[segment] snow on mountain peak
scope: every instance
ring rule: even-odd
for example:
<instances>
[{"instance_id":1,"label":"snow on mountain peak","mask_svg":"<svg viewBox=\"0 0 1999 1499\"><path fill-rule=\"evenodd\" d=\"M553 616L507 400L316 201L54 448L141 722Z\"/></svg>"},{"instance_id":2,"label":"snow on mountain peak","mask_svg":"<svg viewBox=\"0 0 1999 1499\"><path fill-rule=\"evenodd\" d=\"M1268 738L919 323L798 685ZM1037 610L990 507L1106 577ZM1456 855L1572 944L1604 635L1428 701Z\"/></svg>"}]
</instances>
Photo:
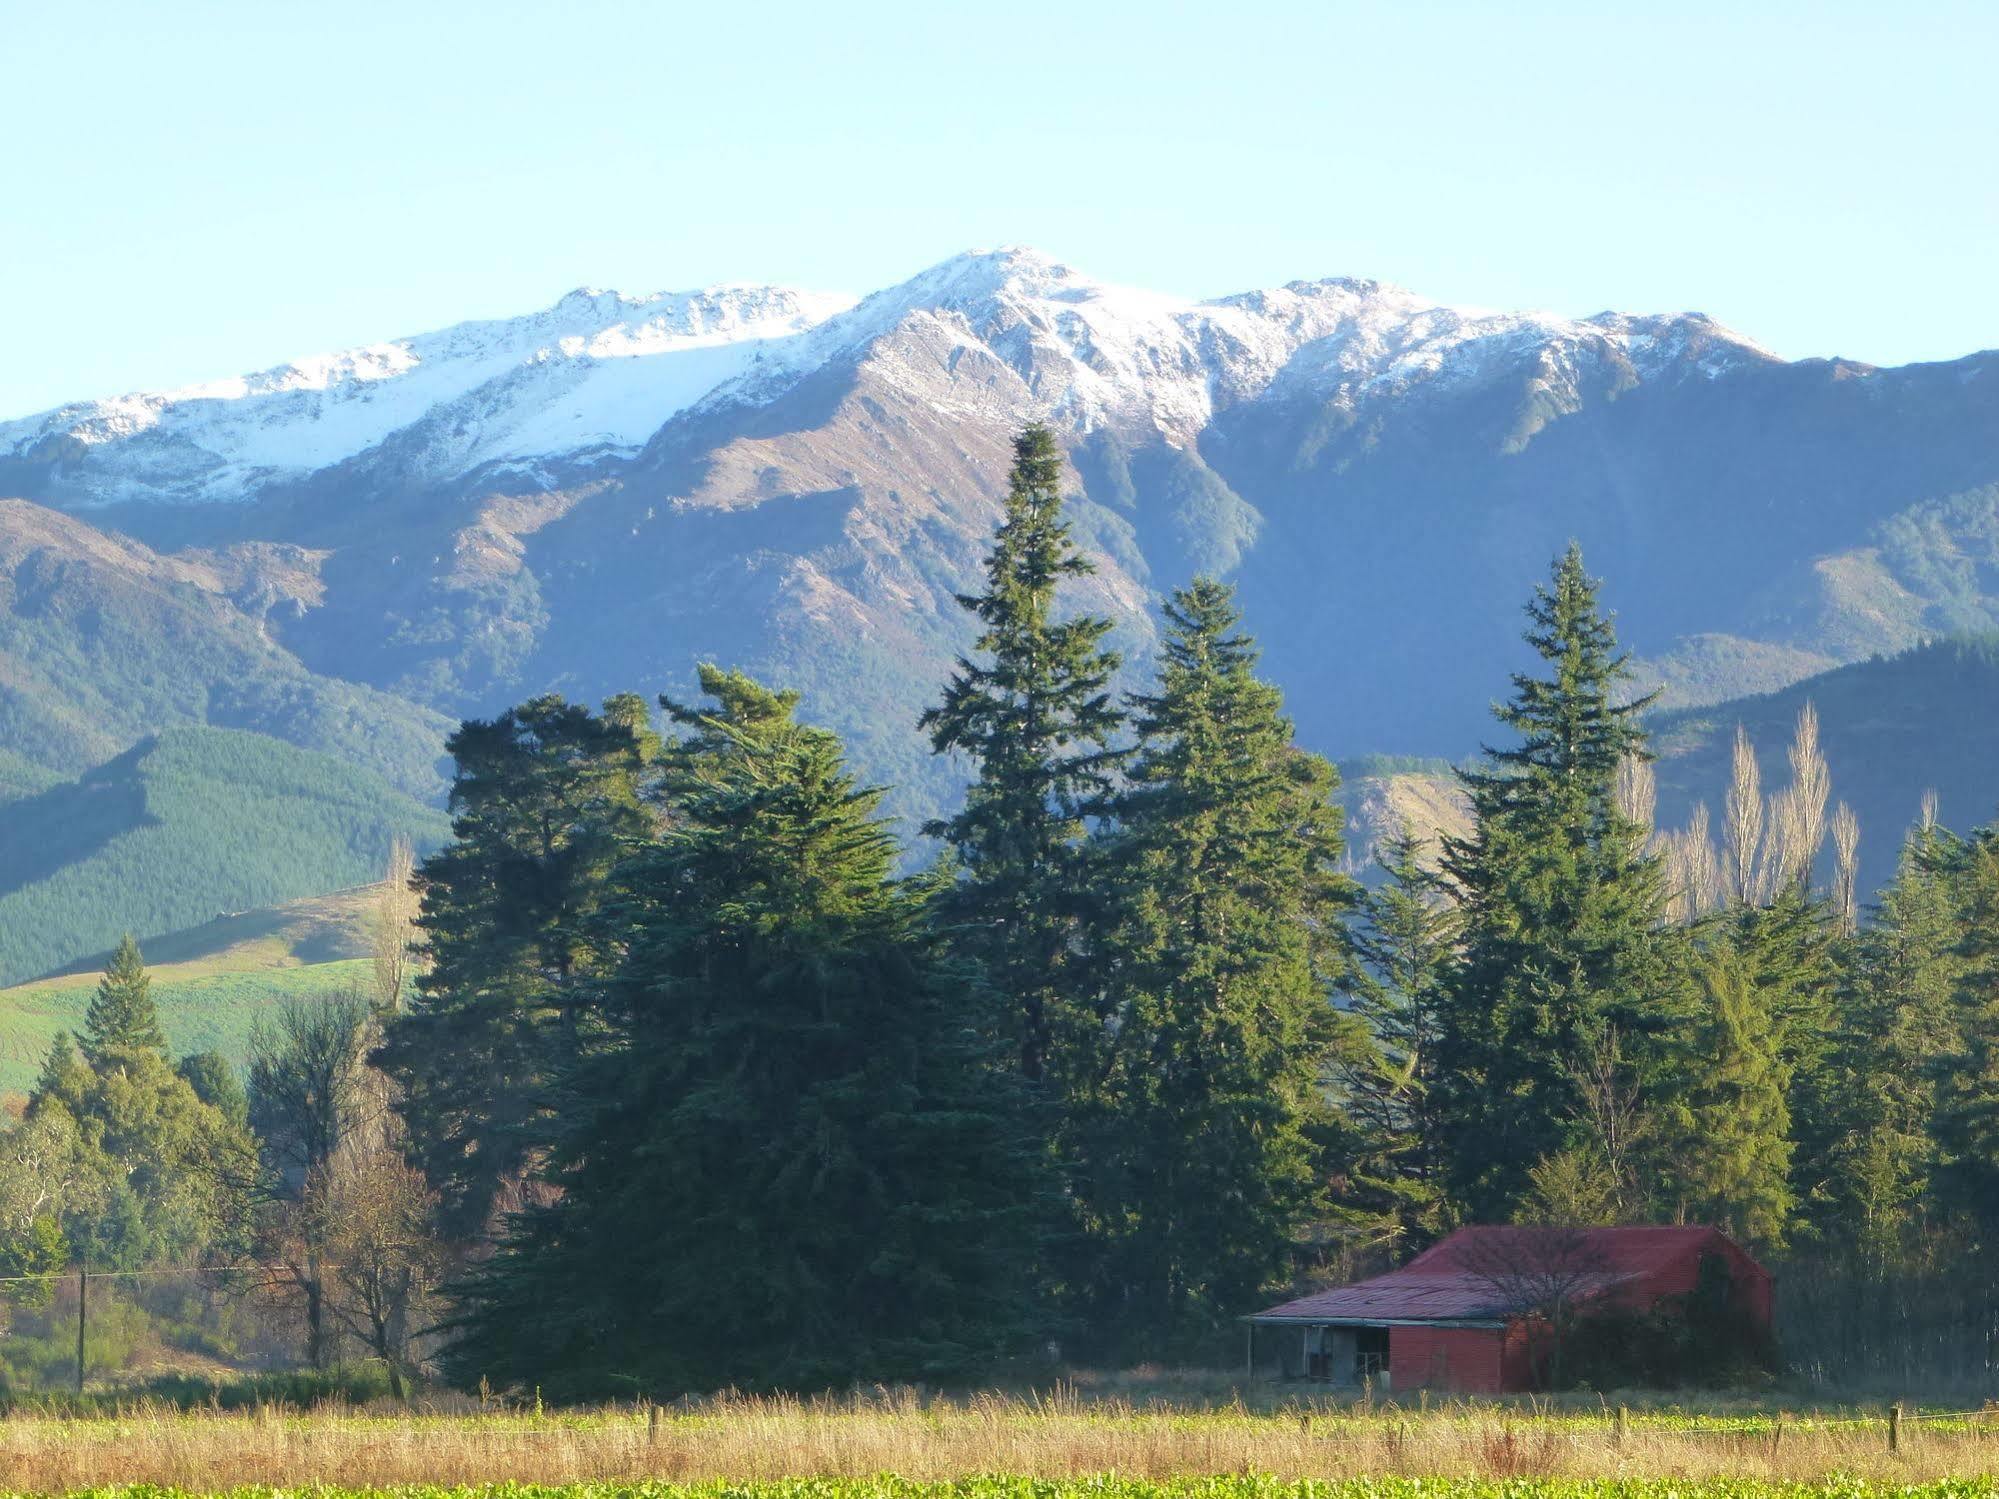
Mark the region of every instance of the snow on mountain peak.
<instances>
[{"instance_id":1,"label":"snow on mountain peak","mask_svg":"<svg viewBox=\"0 0 1999 1499\"><path fill-rule=\"evenodd\" d=\"M126 499L211 500L244 498L266 485L352 460L412 427L435 426L420 445L430 477L445 477L485 462L593 452L633 452L668 418L743 370L761 345L794 337L851 305L852 298L776 287L733 285L639 296L581 287L539 312L516 318L466 322L415 337L309 357L256 373L162 391L68 405L0 426L0 456L36 457L115 447L93 497L100 503Z\"/></svg>"},{"instance_id":2,"label":"snow on mountain peak","mask_svg":"<svg viewBox=\"0 0 1999 1499\"><path fill-rule=\"evenodd\" d=\"M581 286L540 311L341 351L226 380L69 406L0 426L0 455L77 469L72 503L246 499L266 486L392 449L414 479L445 481L490 464L532 467L630 456L677 413L705 403L758 404L826 365L850 360L945 411L958 409L933 352L941 346L981 350L1016 371L1043 415L1083 432L1105 427L1190 444L1221 409L1245 401L1292 394L1347 405L1522 368L1562 405L1577 400L1589 368L1609 367L1617 380L1647 379L1674 367L1709 375L1769 354L1704 318L1603 315L1583 320L1447 306L1378 280L1343 278L1303 281L1204 302L1098 281L1035 249L1013 246L961 253L864 299L739 283L638 296Z\"/></svg>"}]
</instances>

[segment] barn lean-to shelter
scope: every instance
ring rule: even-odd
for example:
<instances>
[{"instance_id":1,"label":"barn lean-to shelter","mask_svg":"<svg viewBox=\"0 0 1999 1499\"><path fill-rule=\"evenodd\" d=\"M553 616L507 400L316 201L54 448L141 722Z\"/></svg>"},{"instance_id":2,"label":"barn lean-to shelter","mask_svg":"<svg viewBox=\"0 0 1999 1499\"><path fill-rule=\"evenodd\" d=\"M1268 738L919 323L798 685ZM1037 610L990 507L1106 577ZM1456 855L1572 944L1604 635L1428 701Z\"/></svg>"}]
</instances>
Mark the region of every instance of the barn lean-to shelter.
<instances>
[{"instance_id":1,"label":"barn lean-to shelter","mask_svg":"<svg viewBox=\"0 0 1999 1499\"><path fill-rule=\"evenodd\" d=\"M1722 1232L1710 1227L1625 1227L1574 1229L1484 1225L1458 1230L1395 1271L1276 1305L1247 1318L1251 1374L1408 1390L1427 1388L1473 1393L1525 1391L1546 1385L1555 1348L1575 1324L1613 1314L1681 1317L1702 1287L1722 1286L1733 1332L1749 1343L1768 1343L1775 1287L1767 1271Z\"/></svg>"}]
</instances>

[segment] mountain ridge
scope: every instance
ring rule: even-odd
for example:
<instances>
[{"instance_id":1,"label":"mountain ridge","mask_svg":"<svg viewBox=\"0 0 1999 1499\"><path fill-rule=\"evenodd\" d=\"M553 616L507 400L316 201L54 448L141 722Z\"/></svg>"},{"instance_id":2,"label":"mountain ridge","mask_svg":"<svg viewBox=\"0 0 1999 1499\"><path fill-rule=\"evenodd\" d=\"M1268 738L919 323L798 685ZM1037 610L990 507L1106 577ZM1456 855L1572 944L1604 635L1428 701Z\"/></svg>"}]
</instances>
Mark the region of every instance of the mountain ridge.
<instances>
[{"instance_id":1,"label":"mountain ridge","mask_svg":"<svg viewBox=\"0 0 1999 1499\"><path fill-rule=\"evenodd\" d=\"M806 713L849 736L863 774L897 787L893 808L914 820L949 804L965 769L930 757L914 723L973 634L956 597L974 585L1003 499L1013 435L1030 419L1050 422L1066 452L1071 521L1097 566L1064 600L1112 617L1132 687L1144 680L1162 594L1200 571L1231 577L1307 745L1340 756L1378 751L1463 757L1487 731L1485 705L1520 661L1519 608L1554 553L1578 538L1642 667L1687 704L1770 690L1960 621L1999 618L1999 561L1985 509L1945 502L1999 483L1999 354L1900 369L1782 359L1698 314L1560 316L1447 307L1380 281L1332 278L1201 301L1104 284L1042 253L1014 248L957 256L858 301L774 302L757 289L648 300L580 290L521 324L490 323L438 404L386 395L407 373L349 383L376 398L370 445L310 471L263 468L147 435L70 445L44 418L0 429L0 493L8 489L221 580L231 605L316 681L354 684L440 718L488 714L539 691L596 701L617 690L688 693L698 660L740 667L801 688ZM615 422L593 415L603 373L633 400Z\"/></svg>"}]
</instances>

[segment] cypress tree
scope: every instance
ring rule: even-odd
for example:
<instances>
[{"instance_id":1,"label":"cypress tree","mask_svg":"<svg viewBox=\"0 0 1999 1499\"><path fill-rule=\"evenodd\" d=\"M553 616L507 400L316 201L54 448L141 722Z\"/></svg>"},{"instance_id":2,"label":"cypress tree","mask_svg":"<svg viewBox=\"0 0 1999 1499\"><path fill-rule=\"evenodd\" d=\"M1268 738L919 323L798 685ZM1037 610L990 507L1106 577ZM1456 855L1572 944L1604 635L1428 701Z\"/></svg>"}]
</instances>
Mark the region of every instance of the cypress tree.
<instances>
[{"instance_id":1,"label":"cypress tree","mask_svg":"<svg viewBox=\"0 0 1999 1499\"><path fill-rule=\"evenodd\" d=\"M1301 1224L1324 1205L1319 1135L1328 1119L1322 1084L1334 1032L1328 992L1348 961L1340 921L1357 893L1338 868L1343 847L1332 766L1295 748L1279 690L1255 676L1256 652L1225 585L1203 577L1171 597L1156 692L1129 700L1139 743L1095 868L1111 899L1101 941L1109 988L1098 1056L1072 1102L1081 1135L1071 1152L1096 1262L1098 1310L1125 1333L1125 1354L1146 1357L1215 1329L1283 1270Z\"/></svg>"},{"instance_id":2,"label":"cypress tree","mask_svg":"<svg viewBox=\"0 0 1999 1499\"><path fill-rule=\"evenodd\" d=\"M123 936L98 984L87 1011L80 1043L83 1057L92 1068L100 1071L127 1064L142 1052L166 1058L167 1044L150 991L150 980L137 942L129 933Z\"/></svg>"},{"instance_id":3,"label":"cypress tree","mask_svg":"<svg viewBox=\"0 0 1999 1499\"><path fill-rule=\"evenodd\" d=\"M1061 455L1051 431L1036 424L1017 439L1004 517L985 565L986 591L958 599L982 626L971 657L960 657L940 703L921 718L936 753L963 751L976 761L976 775L959 814L926 828L954 851L962 878L945 907L963 951L981 961L993 986L1017 1008L1012 1022L1020 1070L1029 1079L1042 1078L1056 1034L1073 1020L1076 981L1071 971L1072 938L1080 909L1083 817L1108 788L1117 756L1107 748L1121 721L1108 689L1120 659L1101 645L1111 621L1088 614L1059 620L1054 609L1059 585L1095 570L1074 545L1061 513Z\"/></svg>"},{"instance_id":4,"label":"cypress tree","mask_svg":"<svg viewBox=\"0 0 1999 1499\"><path fill-rule=\"evenodd\" d=\"M1475 822L1470 837L1445 839L1443 867L1460 894L1464 923L1462 953L1445 998L1438 1067L1439 1108L1450 1123L1449 1174L1457 1200L1476 1218L1508 1218L1527 1194L1534 1165L1577 1142L1585 1112L1578 1076L1586 1049L1610 1029L1640 1049L1663 1030L1671 1007L1664 896L1657 861L1642 851L1642 831L1618 810L1614 789L1620 762L1646 753L1637 714L1649 703L1617 700L1628 666L1573 544L1530 604L1527 641L1546 667L1546 675L1516 674L1512 699L1494 712L1519 743L1488 751L1485 767L1462 774Z\"/></svg>"},{"instance_id":5,"label":"cypress tree","mask_svg":"<svg viewBox=\"0 0 1999 1499\"><path fill-rule=\"evenodd\" d=\"M555 1157L561 1201L521 1218L499 1255L463 1288L465 1312L447 1362L457 1378L572 1395L744 1388L813 1388L859 1380L962 1377L1018 1346L1034 1302L1025 1278L1042 1153L1023 1111L1023 1084L995 1053L972 977L944 957L927 926L922 890L894 877L895 844L876 812L879 793L854 786L834 735L792 722L794 695L774 693L739 675L702 670L714 710L669 709L688 734L662 757L673 820L622 872L605 920L621 956L597 986L608 1032L571 1092L584 1108Z\"/></svg>"},{"instance_id":6,"label":"cypress tree","mask_svg":"<svg viewBox=\"0 0 1999 1499\"><path fill-rule=\"evenodd\" d=\"M650 731L627 699L613 699L604 717L550 695L527 702L490 721L467 721L446 743L456 765L450 800L454 838L417 872L422 904L418 922L430 960L405 1011L387 1020L379 1062L401 1089L401 1108L423 1171L441 1198L447 1231L468 1237L484 1228L498 1193L521 1178L552 1138L563 1104L557 1084L591 1040L587 984L603 970L594 921L625 840L644 836L651 823L638 801Z\"/></svg>"}]
</instances>

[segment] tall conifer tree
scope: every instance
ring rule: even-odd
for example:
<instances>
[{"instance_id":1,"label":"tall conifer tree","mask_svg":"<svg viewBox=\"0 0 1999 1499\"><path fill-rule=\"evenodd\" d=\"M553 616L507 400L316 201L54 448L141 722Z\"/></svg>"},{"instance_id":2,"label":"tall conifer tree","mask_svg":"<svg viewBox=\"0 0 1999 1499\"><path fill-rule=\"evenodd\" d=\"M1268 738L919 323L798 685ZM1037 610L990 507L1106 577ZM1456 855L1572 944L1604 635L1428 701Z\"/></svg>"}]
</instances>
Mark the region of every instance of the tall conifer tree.
<instances>
[{"instance_id":1,"label":"tall conifer tree","mask_svg":"<svg viewBox=\"0 0 1999 1499\"><path fill-rule=\"evenodd\" d=\"M140 1052L166 1058L167 1044L150 991L150 981L138 943L129 933L123 936L98 984L87 1011L80 1042L83 1055L92 1068L102 1070L120 1065Z\"/></svg>"},{"instance_id":2,"label":"tall conifer tree","mask_svg":"<svg viewBox=\"0 0 1999 1499\"><path fill-rule=\"evenodd\" d=\"M1965 858L1966 922L1960 948L1966 965L1958 993L1957 1036L1951 1052L1942 1062L1934 1128L1940 1155L1937 1174L1942 1203L1974 1223L1986 1249L1999 1248L1999 828L1986 828L1976 836Z\"/></svg>"},{"instance_id":3,"label":"tall conifer tree","mask_svg":"<svg viewBox=\"0 0 1999 1499\"><path fill-rule=\"evenodd\" d=\"M1295 748L1279 690L1255 676L1256 652L1225 585L1203 577L1171 597L1156 691L1130 699L1139 745L1094 868L1096 883L1112 892L1102 937L1108 989L1101 1058L1071 1103L1083 1132L1071 1153L1097 1259L1098 1295L1131 1356L1166 1353L1174 1336L1209 1333L1282 1271L1302 1221L1322 1205L1327 1172L1318 1141L1328 1117L1323 1082L1334 1032L1328 993L1349 962L1340 920L1358 892L1339 870L1341 813L1331 799L1338 777L1325 760Z\"/></svg>"},{"instance_id":4,"label":"tall conifer tree","mask_svg":"<svg viewBox=\"0 0 1999 1499\"><path fill-rule=\"evenodd\" d=\"M1840 983L1837 1030L1831 1059L1833 1115L1824 1165L1809 1200L1801 1205L1822 1240L1858 1251L1867 1265L1877 1272L1892 1268L1914 1245L1937 1160L1933 1130L1939 1073L1951 1057L1958 1039L1956 998L1966 962L1958 950L1963 919L1953 872L1964 846L1947 832L1927 824L1911 833L1904 845L1895 879L1883 894L1876 917L1860 934Z\"/></svg>"},{"instance_id":5,"label":"tall conifer tree","mask_svg":"<svg viewBox=\"0 0 1999 1499\"><path fill-rule=\"evenodd\" d=\"M1657 861L1643 852L1641 831L1617 810L1615 790L1620 761L1646 752L1637 716L1646 704L1618 700L1627 667L1578 549L1572 545L1530 603L1527 640L1545 666L1545 675L1517 674L1512 699L1494 710L1519 743L1489 751L1486 767L1463 775L1475 822L1470 837L1445 839L1444 868L1458 888L1464 919L1463 950L1444 1005L1438 1075L1439 1103L1450 1121L1450 1174L1459 1201L1476 1218L1509 1217L1526 1194L1534 1165L1575 1143L1584 1109L1577 1076L1586 1048L1612 1028L1634 1049L1661 1029L1672 985L1660 930L1666 904Z\"/></svg>"},{"instance_id":6,"label":"tall conifer tree","mask_svg":"<svg viewBox=\"0 0 1999 1499\"><path fill-rule=\"evenodd\" d=\"M941 702L921 719L936 752L963 751L977 763L962 811L927 830L949 841L963 875L946 907L964 951L982 961L991 984L1017 1008L1013 1024L1020 1069L1030 1080L1042 1078L1057 1032L1069 1028L1075 998L1069 958L1082 888L1078 873L1085 813L1107 791L1116 756L1108 747L1121 722L1108 687L1120 660L1102 644L1111 622L1098 616L1056 617L1058 586L1095 570L1075 546L1062 516L1061 453L1048 428L1035 424L1017 439L1004 516L985 566L986 590L958 600L982 625L972 656L960 658Z\"/></svg>"},{"instance_id":7,"label":"tall conifer tree","mask_svg":"<svg viewBox=\"0 0 1999 1499\"><path fill-rule=\"evenodd\" d=\"M1025 1116L1026 1086L994 1051L977 984L938 952L920 890L894 877L895 844L876 812L879 793L854 786L834 735L792 722L794 699L732 674L703 669L713 710L671 709L689 735L663 758L673 817L658 843L627 865L606 921L621 958L599 986L608 1035L572 1090L580 1108L556 1161L561 1201L531 1214L466 1289L467 1314L448 1361L459 1378L568 1395L833 1385L857 1380L962 1377L1019 1346L1036 1304L1025 1274L1038 1207L1041 1147Z\"/></svg>"},{"instance_id":8,"label":"tall conifer tree","mask_svg":"<svg viewBox=\"0 0 1999 1499\"><path fill-rule=\"evenodd\" d=\"M603 968L594 921L625 840L643 835L650 825L638 798L651 733L635 699L613 699L603 717L552 695L532 700L488 721L465 722L446 744L456 763L450 801L455 839L420 868L421 928L430 961L411 1003L388 1022L380 1062L402 1089L401 1107L426 1176L441 1195L448 1231L469 1236L484 1228L497 1194L522 1177L552 1138L561 1103L557 1084L589 1041L588 984Z\"/></svg>"},{"instance_id":9,"label":"tall conifer tree","mask_svg":"<svg viewBox=\"0 0 1999 1499\"><path fill-rule=\"evenodd\" d=\"M1724 943L1696 963L1702 1007L1684 1063L1683 1086L1672 1111L1679 1148L1674 1155L1673 1175L1679 1185L1681 1216L1716 1225L1762 1250L1783 1246L1793 1204L1789 1180L1792 1148L1787 1097L1790 1079L1774 1018L1743 960Z\"/></svg>"},{"instance_id":10,"label":"tall conifer tree","mask_svg":"<svg viewBox=\"0 0 1999 1499\"><path fill-rule=\"evenodd\" d=\"M1447 996L1459 923L1457 910L1436 869L1423 862L1424 843L1406 830L1387 839L1376 854L1386 879L1364 895L1353 941L1359 959L1335 1072L1340 1102L1359 1133L1360 1148L1345 1196L1353 1207L1373 1214L1390 1241L1402 1246L1424 1246L1446 1225L1444 1129L1436 1087L1441 1019Z\"/></svg>"}]
</instances>

